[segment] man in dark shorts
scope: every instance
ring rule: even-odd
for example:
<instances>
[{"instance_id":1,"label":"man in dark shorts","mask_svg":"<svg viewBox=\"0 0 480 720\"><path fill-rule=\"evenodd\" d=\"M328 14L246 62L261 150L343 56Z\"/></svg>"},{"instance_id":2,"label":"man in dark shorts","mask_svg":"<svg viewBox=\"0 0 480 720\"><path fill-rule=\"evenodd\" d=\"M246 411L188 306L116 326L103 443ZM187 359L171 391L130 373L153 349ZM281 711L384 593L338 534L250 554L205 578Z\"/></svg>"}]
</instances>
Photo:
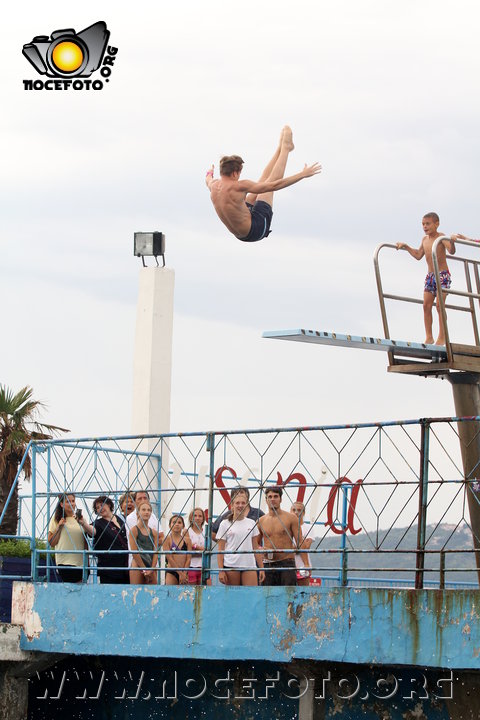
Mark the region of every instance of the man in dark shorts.
<instances>
[{"instance_id":1,"label":"man in dark shorts","mask_svg":"<svg viewBox=\"0 0 480 720\"><path fill-rule=\"evenodd\" d=\"M265 491L268 508L268 513L259 519L258 524L265 549L264 562L265 579L263 584L267 586L279 585L284 586L296 585L296 574L295 551L302 543L302 535L298 517L294 514L282 510L280 506L283 492L280 486L272 486Z\"/></svg>"},{"instance_id":2,"label":"man in dark shorts","mask_svg":"<svg viewBox=\"0 0 480 720\"><path fill-rule=\"evenodd\" d=\"M258 199L253 205L249 202L246 201L245 203L251 214L251 229L247 236L239 239L246 242L254 242L268 236L271 232L270 227L273 215L272 206L266 202Z\"/></svg>"},{"instance_id":3,"label":"man in dark shorts","mask_svg":"<svg viewBox=\"0 0 480 720\"><path fill-rule=\"evenodd\" d=\"M274 191L290 186L305 178L313 176L321 171L321 167L317 162L310 166L305 165L304 169L295 175L284 177L288 155L294 148L291 129L286 125L282 131L278 148L265 169L259 181L239 180L244 161L236 155L222 157L220 161L220 179L214 179L214 165L206 172L206 184L210 191L212 202L219 217L231 233L241 241L254 242L268 236L273 213L272 208Z\"/></svg>"}]
</instances>

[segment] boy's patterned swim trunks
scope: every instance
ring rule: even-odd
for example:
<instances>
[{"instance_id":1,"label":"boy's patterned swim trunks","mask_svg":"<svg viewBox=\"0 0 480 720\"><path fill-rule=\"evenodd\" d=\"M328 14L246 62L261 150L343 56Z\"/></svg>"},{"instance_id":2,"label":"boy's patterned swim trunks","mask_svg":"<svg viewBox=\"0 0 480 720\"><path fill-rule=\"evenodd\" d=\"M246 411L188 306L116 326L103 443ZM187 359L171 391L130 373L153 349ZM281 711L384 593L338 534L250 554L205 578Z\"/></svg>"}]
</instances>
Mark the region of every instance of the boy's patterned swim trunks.
<instances>
[{"instance_id":1,"label":"boy's patterned swim trunks","mask_svg":"<svg viewBox=\"0 0 480 720\"><path fill-rule=\"evenodd\" d=\"M430 272L426 275L424 287L424 292L428 292L436 296L437 292L437 288L435 278L435 274L432 272ZM448 290L451 286L451 275L449 271L439 271L441 286L444 290Z\"/></svg>"}]
</instances>

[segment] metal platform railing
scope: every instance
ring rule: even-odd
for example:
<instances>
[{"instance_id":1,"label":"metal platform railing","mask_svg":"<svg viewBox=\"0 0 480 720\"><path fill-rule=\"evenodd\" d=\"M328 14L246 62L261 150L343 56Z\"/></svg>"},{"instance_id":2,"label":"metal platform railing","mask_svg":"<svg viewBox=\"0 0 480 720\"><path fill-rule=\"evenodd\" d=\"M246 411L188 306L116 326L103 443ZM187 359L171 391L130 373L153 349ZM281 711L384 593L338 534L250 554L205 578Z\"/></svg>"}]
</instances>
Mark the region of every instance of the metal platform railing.
<instances>
[{"instance_id":1,"label":"metal platform railing","mask_svg":"<svg viewBox=\"0 0 480 720\"><path fill-rule=\"evenodd\" d=\"M437 249L442 240L450 238L438 237L433 246L433 261L436 284L438 289L437 298L440 312L445 330L445 344L448 363L454 363L454 352L448 326L446 309L470 314L474 341L474 346L480 346L480 338L476 303L480 308L480 260L452 255L448 255L448 262L460 264L463 268L466 291L451 288L446 292L442 289L439 272L437 253ZM391 339L385 300L389 300L420 304L423 304L423 300L418 298L395 294L384 291L380 268L380 252L386 249L398 252L395 244L383 243L376 247L374 255L374 267L385 339ZM461 298L467 298L467 305L453 304L445 300L446 295ZM472 241L462 240L457 240L455 244L473 247L478 251L478 244ZM394 353L389 353L390 365L394 363ZM468 350L464 353L468 355Z\"/></svg>"},{"instance_id":2,"label":"metal platform railing","mask_svg":"<svg viewBox=\"0 0 480 720\"><path fill-rule=\"evenodd\" d=\"M65 439L31 443L32 473L30 492L22 497L19 535L29 536L32 548L32 579L46 572L48 581L55 548L48 547L48 526L60 494L73 493L88 522L95 520L91 502L101 494L112 498L117 514L119 497L128 490L148 489L160 529L168 536L168 521L174 513L186 519L195 506L206 511L205 546L202 556L202 580L218 577L218 546L212 538L212 521L226 510L232 488L241 485L250 490L250 506L266 512L265 489L283 486L282 509L289 510L294 501L304 502L308 529L304 534L315 538L308 554L314 575L334 575L343 587L373 574L381 585L393 577L421 588L427 582L443 587L452 582L476 582L475 547L480 547L480 538L473 538L467 505L469 495L480 503L480 467L463 471L459 423L478 423L479 419L450 417L348 425L211 432L134 437ZM81 555L85 581L90 567L90 583L95 577L95 558L102 554L86 536L87 548L75 551ZM166 569L161 563L158 574L163 578ZM35 540L45 543L43 555ZM168 553L160 548L161 559ZM20 472L11 493L22 476Z\"/></svg>"}]
</instances>

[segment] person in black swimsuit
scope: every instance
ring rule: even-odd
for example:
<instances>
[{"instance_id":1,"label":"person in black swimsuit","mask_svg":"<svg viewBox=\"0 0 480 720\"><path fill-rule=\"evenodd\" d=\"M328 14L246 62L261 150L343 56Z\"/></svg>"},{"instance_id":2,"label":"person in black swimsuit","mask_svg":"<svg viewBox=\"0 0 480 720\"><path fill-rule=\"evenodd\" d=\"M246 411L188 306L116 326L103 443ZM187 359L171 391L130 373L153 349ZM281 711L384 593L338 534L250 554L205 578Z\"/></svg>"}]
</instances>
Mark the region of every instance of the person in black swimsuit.
<instances>
[{"instance_id":1,"label":"person in black swimsuit","mask_svg":"<svg viewBox=\"0 0 480 720\"><path fill-rule=\"evenodd\" d=\"M152 514L152 507L149 501L144 501L139 504L136 511L137 517L137 524L130 529L130 548L132 552L132 563L130 571L130 584L157 584L157 578L158 572L157 567L159 540L159 533L154 529L149 527L149 521Z\"/></svg>"}]
</instances>

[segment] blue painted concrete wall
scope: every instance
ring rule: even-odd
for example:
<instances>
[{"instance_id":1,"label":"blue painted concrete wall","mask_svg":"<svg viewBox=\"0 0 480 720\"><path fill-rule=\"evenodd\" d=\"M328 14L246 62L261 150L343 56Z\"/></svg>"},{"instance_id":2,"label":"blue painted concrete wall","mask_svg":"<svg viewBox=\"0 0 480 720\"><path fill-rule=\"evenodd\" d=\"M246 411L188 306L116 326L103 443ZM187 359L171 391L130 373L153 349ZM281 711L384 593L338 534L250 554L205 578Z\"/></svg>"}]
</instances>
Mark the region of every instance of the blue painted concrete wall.
<instances>
[{"instance_id":1,"label":"blue painted concrete wall","mask_svg":"<svg viewBox=\"0 0 480 720\"><path fill-rule=\"evenodd\" d=\"M230 660L259 660L287 662L293 658L356 663L420 665L425 667L464 668L480 668L480 591L460 590L446 591L424 590L280 588L165 587L52 584L35 584L30 622L21 643L23 649L60 653Z\"/></svg>"}]
</instances>

